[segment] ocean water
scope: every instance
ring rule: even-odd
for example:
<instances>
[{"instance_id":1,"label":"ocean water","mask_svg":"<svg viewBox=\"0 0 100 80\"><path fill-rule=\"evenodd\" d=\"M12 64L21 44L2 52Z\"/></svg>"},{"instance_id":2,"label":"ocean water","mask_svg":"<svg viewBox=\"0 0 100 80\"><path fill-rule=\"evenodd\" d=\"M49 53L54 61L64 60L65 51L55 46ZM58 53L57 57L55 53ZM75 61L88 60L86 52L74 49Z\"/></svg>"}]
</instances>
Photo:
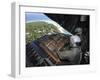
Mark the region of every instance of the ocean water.
<instances>
[{"instance_id":1,"label":"ocean water","mask_svg":"<svg viewBox=\"0 0 100 80\"><path fill-rule=\"evenodd\" d=\"M43 13L30 12L26 12L25 15L25 20L26 22L35 21L48 20L52 20Z\"/></svg>"}]
</instances>

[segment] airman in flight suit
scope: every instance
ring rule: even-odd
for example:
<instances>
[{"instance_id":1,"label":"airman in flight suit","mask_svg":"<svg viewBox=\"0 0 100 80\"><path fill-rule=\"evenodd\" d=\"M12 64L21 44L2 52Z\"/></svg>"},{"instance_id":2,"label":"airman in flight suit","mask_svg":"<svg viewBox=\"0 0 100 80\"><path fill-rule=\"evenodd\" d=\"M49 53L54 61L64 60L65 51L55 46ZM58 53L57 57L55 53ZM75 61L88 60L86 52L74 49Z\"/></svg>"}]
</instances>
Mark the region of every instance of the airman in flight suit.
<instances>
[{"instance_id":1,"label":"airman in flight suit","mask_svg":"<svg viewBox=\"0 0 100 80\"><path fill-rule=\"evenodd\" d=\"M80 64L81 58L82 58L81 45L81 39L82 29L80 28L76 28L75 31L75 35L72 35L70 38L70 48L71 46L70 50L66 50L61 52L60 54L59 52L59 56L61 60L66 60L67 59L70 63L71 64Z\"/></svg>"}]
</instances>

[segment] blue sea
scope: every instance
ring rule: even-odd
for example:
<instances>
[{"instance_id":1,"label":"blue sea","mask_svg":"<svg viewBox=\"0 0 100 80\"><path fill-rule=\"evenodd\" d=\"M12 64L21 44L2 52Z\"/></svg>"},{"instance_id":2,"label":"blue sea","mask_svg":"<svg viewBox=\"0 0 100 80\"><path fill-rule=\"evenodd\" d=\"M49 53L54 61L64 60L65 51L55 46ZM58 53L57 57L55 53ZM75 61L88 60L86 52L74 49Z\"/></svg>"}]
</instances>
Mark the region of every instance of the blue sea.
<instances>
[{"instance_id":1,"label":"blue sea","mask_svg":"<svg viewBox=\"0 0 100 80\"><path fill-rule=\"evenodd\" d=\"M25 18L26 22L35 21L37 21L40 20L38 21L43 20L52 20L43 13L30 12L26 12L25 14Z\"/></svg>"}]
</instances>

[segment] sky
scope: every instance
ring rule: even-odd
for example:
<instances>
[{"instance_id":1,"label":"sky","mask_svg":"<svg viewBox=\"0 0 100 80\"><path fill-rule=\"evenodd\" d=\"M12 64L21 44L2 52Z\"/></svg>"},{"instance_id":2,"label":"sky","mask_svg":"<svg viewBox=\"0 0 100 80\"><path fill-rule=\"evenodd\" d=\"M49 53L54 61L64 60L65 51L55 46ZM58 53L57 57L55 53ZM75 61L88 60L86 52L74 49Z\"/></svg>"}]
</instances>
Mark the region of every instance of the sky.
<instances>
[{"instance_id":1,"label":"sky","mask_svg":"<svg viewBox=\"0 0 100 80\"><path fill-rule=\"evenodd\" d=\"M52 20L44 14L42 13L38 13L30 12L26 12L25 15L26 20L25 18L26 22L34 21L43 20Z\"/></svg>"}]
</instances>

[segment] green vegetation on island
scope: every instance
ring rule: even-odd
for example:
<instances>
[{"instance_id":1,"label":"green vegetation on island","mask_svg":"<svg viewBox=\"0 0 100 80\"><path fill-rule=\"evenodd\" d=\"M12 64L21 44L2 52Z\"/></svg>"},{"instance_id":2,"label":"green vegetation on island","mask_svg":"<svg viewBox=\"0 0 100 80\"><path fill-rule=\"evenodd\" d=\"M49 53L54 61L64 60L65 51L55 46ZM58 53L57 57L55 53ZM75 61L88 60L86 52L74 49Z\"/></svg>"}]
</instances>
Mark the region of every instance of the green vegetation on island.
<instances>
[{"instance_id":1,"label":"green vegetation on island","mask_svg":"<svg viewBox=\"0 0 100 80\"><path fill-rule=\"evenodd\" d=\"M48 35L54 33L60 33L60 32L55 25L47 23L48 22L44 22L40 21L42 22L39 21L38 22L34 22L26 23L26 43L32 42L32 41L37 39L38 38L43 37L41 36Z\"/></svg>"}]
</instances>

